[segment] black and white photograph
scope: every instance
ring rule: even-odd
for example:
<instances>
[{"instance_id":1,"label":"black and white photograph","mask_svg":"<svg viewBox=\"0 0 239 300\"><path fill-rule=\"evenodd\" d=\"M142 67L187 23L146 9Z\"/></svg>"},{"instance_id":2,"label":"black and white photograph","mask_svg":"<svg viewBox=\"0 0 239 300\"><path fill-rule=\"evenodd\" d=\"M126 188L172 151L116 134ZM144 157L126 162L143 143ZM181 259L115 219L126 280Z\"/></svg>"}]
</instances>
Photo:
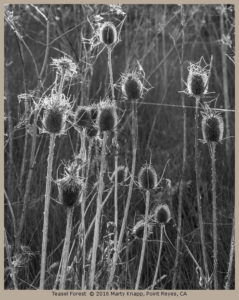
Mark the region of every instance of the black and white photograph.
<instances>
[{"instance_id":1,"label":"black and white photograph","mask_svg":"<svg viewBox=\"0 0 239 300\"><path fill-rule=\"evenodd\" d=\"M4 45L4 146L4 227L2 231L4 236L4 290L49 290L60 296L68 295L66 290L84 296L84 290L90 290L93 296L184 296L178 291L197 290L235 290L235 41L235 4L80 4L47 4L4 4Z\"/></svg>"}]
</instances>

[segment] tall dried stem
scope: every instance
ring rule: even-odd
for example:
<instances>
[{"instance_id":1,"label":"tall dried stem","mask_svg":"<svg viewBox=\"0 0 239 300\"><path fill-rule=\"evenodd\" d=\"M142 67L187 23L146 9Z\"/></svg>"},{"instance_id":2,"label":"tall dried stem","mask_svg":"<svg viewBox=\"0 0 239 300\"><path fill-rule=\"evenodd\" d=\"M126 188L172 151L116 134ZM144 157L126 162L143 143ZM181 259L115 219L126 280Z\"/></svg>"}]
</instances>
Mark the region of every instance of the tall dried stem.
<instances>
[{"instance_id":1,"label":"tall dried stem","mask_svg":"<svg viewBox=\"0 0 239 300\"><path fill-rule=\"evenodd\" d=\"M230 135L230 125L229 112L226 110L230 108L229 97L228 85L227 64L226 51L227 53L227 45L221 42L221 55L222 63L221 68L222 66L223 84L223 96L225 108L225 122L226 136L229 137ZM220 24L221 38L223 41L223 38L225 34L224 21L224 17L225 7L222 3L221 7L220 20ZM230 166L230 155L231 151L230 146L230 139L226 139L226 152L228 167Z\"/></svg>"},{"instance_id":2,"label":"tall dried stem","mask_svg":"<svg viewBox=\"0 0 239 300\"><path fill-rule=\"evenodd\" d=\"M72 226L72 220L74 208L73 207L69 207L68 209L67 207L67 221L65 239L62 254L62 264L61 268L60 285L59 284L60 289L65 289L65 284L67 272L68 259L69 253L70 241Z\"/></svg>"},{"instance_id":3,"label":"tall dried stem","mask_svg":"<svg viewBox=\"0 0 239 300\"><path fill-rule=\"evenodd\" d=\"M182 170L180 184L179 189L178 212L177 222L178 224L178 229L176 247L176 255L174 265L174 271L172 283L172 289L175 290L177 285L178 275L180 264L179 260L180 246L180 236L182 228L182 211L183 189L183 185L186 167L187 147L187 118L185 104L185 97L183 93L181 95L183 111L183 145ZM184 32L184 25L185 21L184 18L185 18L184 14L183 5L181 5L181 14L182 36L182 40L181 53L180 66L181 86L181 90L183 90L184 83L183 82L183 77L184 79L183 72L184 50L185 37Z\"/></svg>"},{"instance_id":4,"label":"tall dried stem","mask_svg":"<svg viewBox=\"0 0 239 300\"><path fill-rule=\"evenodd\" d=\"M230 245L230 249L229 260L227 274L226 276L225 289L228 290L230 289L232 273L233 268L233 264L235 248L235 218L233 218L232 231L231 241Z\"/></svg>"},{"instance_id":5,"label":"tall dried stem","mask_svg":"<svg viewBox=\"0 0 239 300\"><path fill-rule=\"evenodd\" d=\"M148 189L146 192L146 205L145 210L144 231L143 235L142 248L141 250L140 261L137 276L135 287L135 290L138 290L139 288L140 281L142 272L144 259L145 253L145 251L147 239L148 233L147 235L148 227L148 218L149 208L150 192Z\"/></svg>"},{"instance_id":6,"label":"tall dried stem","mask_svg":"<svg viewBox=\"0 0 239 300\"><path fill-rule=\"evenodd\" d=\"M106 165L106 148L107 136L107 132L104 131L103 136L103 142L101 156L101 164L99 177L98 188L97 202L96 215L94 232L94 236L92 250L91 266L90 273L90 277L89 288L92 289L94 288L94 283L96 267L97 252L99 240L100 220L101 216L102 204L102 199L104 188L104 176Z\"/></svg>"},{"instance_id":7,"label":"tall dried stem","mask_svg":"<svg viewBox=\"0 0 239 300\"><path fill-rule=\"evenodd\" d=\"M118 170L118 148L117 150L118 144L118 134L117 125L114 132L114 141L116 148L116 152L114 158L114 167L115 171L114 182L114 228L114 248L116 251L117 246L118 232ZM110 77L110 84L111 88L112 98L115 104L114 107L114 111L116 117L117 115L117 107L115 99L114 90L113 76L112 61L112 55L111 57L112 52L111 48L108 47L108 65Z\"/></svg>"},{"instance_id":8,"label":"tall dried stem","mask_svg":"<svg viewBox=\"0 0 239 300\"><path fill-rule=\"evenodd\" d=\"M112 285L113 281L119 254L121 249L126 226L130 203L132 195L134 180L135 171L136 165L137 143L138 128L137 117L137 100L136 103L132 102L132 153L132 159L131 176L126 203L125 209L119 237L116 250L114 253L113 257L112 266L111 268L109 277L106 288L109 289Z\"/></svg>"},{"instance_id":9,"label":"tall dried stem","mask_svg":"<svg viewBox=\"0 0 239 300\"><path fill-rule=\"evenodd\" d=\"M163 235L164 225L160 225L160 244L158 256L157 262L155 270L155 272L152 285L151 288L152 289L154 289L158 275L159 268L161 257L163 242Z\"/></svg>"},{"instance_id":10,"label":"tall dried stem","mask_svg":"<svg viewBox=\"0 0 239 300\"><path fill-rule=\"evenodd\" d=\"M43 234L42 244L41 261L40 282L39 290L40 289L44 289L45 279L46 261L47 251L47 247L48 227L49 212L50 200L51 185L52 175L52 170L53 160L55 141L56 135L54 134L50 134L50 141L48 157L47 175L46 180L45 201L44 215Z\"/></svg>"},{"instance_id":11,"label":"tall dried stem","mask_svg":"<svg viewBox=\"0 0 239 300\"><path fill-rule=\"evenodd\" d=\"M202 208L200 190L200 182L199 167L198 163L199 159L198 148L198 112L200 100L200 97L196 97L195 118L195 164L196 184L196 194L198 211L199 225L201 243L203 259L204 267L205 274L207 279L209 278L208 266L207 261L206 249L205 240L204 228L202 212Z\"/></svg>"},{"instance_id":12,"label":"tall dried stem","mask_svg":"<svg viewBox=\"0 0 239 300\"><path fill-rule=\"evenodd\" d=\"M211 168L212 174L211 172L212 180L212 201L213 209L212 207L213 213L213 267L214 273L213 271L214 277L214 289L218 289L218 274L217 276L218 270L218 253L217 234L217 213L216 194L216 173L215 158L215 154L216 144L213 142L209 144L210 155L211 157Z\"/></svg>"}]
</instances>

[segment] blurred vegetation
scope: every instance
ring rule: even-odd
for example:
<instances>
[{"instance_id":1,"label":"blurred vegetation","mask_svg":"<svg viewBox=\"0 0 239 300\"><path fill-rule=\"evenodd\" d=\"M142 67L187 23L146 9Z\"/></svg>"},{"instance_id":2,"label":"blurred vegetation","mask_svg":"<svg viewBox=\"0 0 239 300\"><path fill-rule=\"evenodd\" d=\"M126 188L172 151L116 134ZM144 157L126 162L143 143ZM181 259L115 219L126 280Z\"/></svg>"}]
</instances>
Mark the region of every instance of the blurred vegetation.
<instances>
[{"instance_id":1,"label":"blurred vegetation","mask_svg":"<svg viewBox=\"0 0 239 300\"><path fill-rule=\"evenodd\" d=\"M152 87L138 106L138 124L139 128L136 175L143 163L151 161L160 177L167 160L170 160L164 176L172 181L172 193L173 215L177 217L178 199L178 190L182 169L183 129L183 115L181 93L181 80L187 80L189 62L197 62L203 56L207 64L214 56L209 86L210 93L208 100L218 97L215 107L233 110L235 93L234 52L234 7L230 5L224 7L213 5L184 5L185 26L181 25L181 10L179 5L123 5L122 8L127 16L121 31L121 40L112 53L112 59L114 82L119 83L120 75L126 72L139 61L144 70L146 79ZM19 102L18 95L24 93L37 95L36 98L48 93L54 79L54 71L51 66L51 58L59 58L67 54L78 64L78 75L63 92L75 101L75 107L98 102L110 93L106 50L99 52L102 48L96 47L91 53L85 38L91 38L93 32L88 20L91 16L109 12L109 7L105 5L40 5L36 7L29 5L7 5L4 10L13 23L12 28L6 20L4 37L5 63L5 174L5 227L11 249L14 254L14 228L9 201L18 224L21 212L29 167L30 151L32 138L30 134L32 119L33 100ZM49 136L44 134L38 134L37 139L35 162L26 213L26 218L20 244L28 247L18 272L18 283L20 289L32 289L38 286L39 278L44 198ZM228 265L234 208L234 112L229 112L230 137L218 146L216 155L219 251L219 287L223 288ZM194 157L194 99L185 96L187 127L187 154L182 213L182 235L199 263L202 264L198 226L195 184ZM48 255L48 270L46 288L52 289L57 270L52 264L59 262L65 233L66 217L65 209L55 201L58 197L57 186L53 183L51 197ZM201 194L209 265L209 269L212 273L212 217L210 157L206 146L200 143ZM72 159L80 148L80 137L74 129L70 129L65 136L57 137L53 165L53 179L55 180L62 169L62 163ZM119 114L123 116L124 129L119 132L119 163L131 166L130 106L123 100L121 90L118 86L116 92ZM165 227L171 243L166 240L163 248L160 275L166 275L156 288L171 289L175 255L176 233L171 222ZM129 261L127 269L119 266L116 273L116 286L122 289L132 289L140 254L140 240L135 240L128 248ZM199 289L198 277L190 258L182 247L178 285L179 289ZM160 235L156 229L152 241L148 242L146 250L147 262L144 266L141 288L146 288L151 284L158 251L158 243L153 241ZM129 230L144 213L145 205L143 194L134 186L127 226ZM101 247L106 247L108 241L104 237L107 233L106 222L114 220L113 201L113 194L104 207L101 232ZM107 266L103 252L99 254L98 279L99 288L104 288L107 280ZM36 66L41 71L46 49L46 21L40 12L46 16L49 22L49 51L46 70L41 75L42 87L36 72ZM226 79L228 85L229 105L225 108L225 96L222 57L225 53L227 62ZM119 192L119 224L121 222L128 189L124 187ZM80 208L76 207L74 214L72 240L74 241L77 228L76 224L80 221ZM185 35L183 69L184 77L180 77L180 60L183 30ZM5 264L5 289L13 288L6 259ZM108 155L108 172L113 172L113 149ZM87 216L87 225L91 221L95 211L93 204ZM22 174L24 143L27 134L27 150ZM67 288L73 288L70 274L69 274ZM90 251L92 235L87 242L87 252ZM220 23L222 14L224 26L224 33ZM159 196L156 192L152 197L151 202ZM95 178L92 170L92 186ZM201 129L198 138L202 138ZM226 150L226 141L230 144ZM106 14L105 19L112 17ZM221 113L225 120L225 112Z\"/></svg>"}]
</instances>

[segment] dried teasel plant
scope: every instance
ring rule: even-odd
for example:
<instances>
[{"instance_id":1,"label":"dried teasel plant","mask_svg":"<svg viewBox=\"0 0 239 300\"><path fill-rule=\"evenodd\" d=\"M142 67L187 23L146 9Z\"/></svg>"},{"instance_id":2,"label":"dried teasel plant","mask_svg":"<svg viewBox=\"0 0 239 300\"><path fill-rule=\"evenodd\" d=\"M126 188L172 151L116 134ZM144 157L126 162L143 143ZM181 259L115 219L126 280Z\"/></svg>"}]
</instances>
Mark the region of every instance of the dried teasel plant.
<instances>
[{"instance_id":1,"label":"dried teasel plant","mask_svg":"<svg viewBox=\"0 0 239 300\"><path fill-rule=\"evenodd\" d=\"M217 222L217 212L216 189L216 145L222 142L223 139L224 125L223 119L219 113L213 110L206 104L203 112L201 112L202 116L202 120L201 124L203 139L202 141L208 145L211 161L211 167L212 189L212 195L213 229L213 266L214 270L213 274L214 282L214 289L218 289L218 245Z\"/></svg>"},{"instance_id":2,"label":"dried teasel plant","mask_svg":"<svg viewBox=\"0 0 239 300\"><path fill-rule=\"evenodd\" d=\"M202 253L205 273L207 278L209 278L209 273L208 268L206 246L205 239L203 218L201 201L200 192L199 162L198 143L198 112L200 101L203 98L208 94L208 87L211 70L212 67L213 57L211 57L210 65L206 63L202 56L199 61L195 63L190 62L188 69L188 74L186 86L187 87L185 91L182 91L189 96L194 97L195 101L195 135L194 139L195 155L195 164L196 186L196 194L198 210L199 225L200 231L200 236L202 248Z\"/></svg>"},{"instance_id":3,"label":"dried teasel plant","mask_svg":"<svg viewBox=\"0 0 239 300\"><path fill-rule=\"evenodd\" d=\"M55 142L56 136L60 136L66 132L66 121L68 116L71 112L71 106L68 99L64 96L66 95L57 92L53 89L49 97L45 97L40 101L39 106L43 111L43 115L42 126L44 127L39 130L43 133L48 133L50 136L50 141L48 157L46 182L45 201L44 215L43 234L42 247L41 266L40 285L40 289L44 289L46 256L47 248L48 221L50 201L51 184L52 168Z\"/></svg>"},{"instance_id":4,"label":"dried teasel plant","mask_svg":"<svg viewBox=\"0 0 239 300\"><path fill-rule=\"evenodd\" d=\"M154 289L155 285L156 285L158 273L160 265L162 249L163 245L163 234L165 230L165 225L170 221L171 217L171 213L168 205L166 204L159 204L155 209L153 217L156 224L160 226L160 241L159 239L160 244L159 248L158 257L153 280L151 287L151 289Z\"/></svg>"},{"instance_id":5,"label":"dried teasel plant","mask_svg":"<svg viewBox=\"0 0 239 300\"><path fill-rule=\"evenodd\" d=\"M161 181L163 177L165 171L168 164L168 160L164 168L163 173L160 178L158 182L157 179L157 174L154 168L151 163L151 161L148 165L147 163L143 166L141 168L138 175L138 183L139 188L146 192L146 196L145 217L145 223L143 241L141 252L140 260L137 277L136 282L135 289L138 289L139 287L142 271L144 259L145 250L147 233L147 225L149 217L149 209L150 195L150 191L157 189L157 188Z\"/></svg>"},{"instance_id":6,"label":"dried teasel plant","mask_svg":"<svg viewBox=\"0 0 239 300\"><path fill-rule=\"evenodd\" d=\"M103 133L103 137L101 155L101 159L99 179L98 185L97 202L96 217L95 222L94 235L92 255L91 261L90 276L90 282L89 284L91 289L93 289L94 285L96 266L97 251L99 240L100 226L100 222L102 206L102 199L104 188L104 176L106 169L106 144L109 131L114 131L117 125L117 117L115 108L113 102L107 100L99 103L99 110L97 118L97 122L96 122L100 132Z\"/></svg>"},{"instance_id":7,"label":"dried teasel plant","mask_svg":"<svg viewBox=\"0 0 239 300\"><path fill-rule=\"evenodd\" d=\"M72 219L75 205L80 204L76 202L80 200L80 193L82 189L82 181L79 177L78 166L76 161L74 161L65 166L64 172L64 176L62 178L57 180L60 202L66 207L67 213L67 220L65 238L64 244L62 252L61 264L60 287L60 289L65 289L68 261L70 244L70 240L72 228Z\"/></svg>"}]
</instances>

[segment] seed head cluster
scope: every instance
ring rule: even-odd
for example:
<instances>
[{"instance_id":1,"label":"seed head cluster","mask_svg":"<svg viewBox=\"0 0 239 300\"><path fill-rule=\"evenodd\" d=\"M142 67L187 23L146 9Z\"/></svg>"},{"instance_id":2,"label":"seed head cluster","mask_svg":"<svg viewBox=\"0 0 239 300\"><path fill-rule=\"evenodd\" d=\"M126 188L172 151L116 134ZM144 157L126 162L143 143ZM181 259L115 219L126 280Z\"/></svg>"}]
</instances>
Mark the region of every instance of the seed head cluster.
<instances>
[{"instance_id":1,"label":"seed head cluster","mask_svg":"<svg viewBox=\"0 0 239 300\"><path fill-rule=\"evenodd\" d=\"M143 89L143 85L138 77L139 76L135 73L129 73L123 77L122 84L122 91L124 96L129 100L136 100L142 97Z\"/></svg>"},{"instance_id":2,"label":"seed head cluster","mask_svg":"<svg viewBox=\"0 0 239 300\"><path fill-rule=\"evenodd\" d=\"M169 209L168 205L164 204L160 204L159 207L158 205L155 211L155 219L156 223L163 224L164 224L164 225L168 223L171 217L170 209Z\"/></svg>"},{"instance_id":3,"label":"seed head cluster","mask_svg":"<svg viewBox=\"0 0 239 300\"><path fill-rule=\"evenodd\" d=\"M217 143L222 141L223 137L224 127L224 123L222 118L221 115L210 110L205 113L203 113L202 123L201 123L203 138L204 142L212 142Z\"/></svg>"},{"instance_id":4,"label":"seed head cluster","mask_svg":"<svg viewBox=\"0 0 239 300\"><path fill-rule=\"evenodd\" d=\"M43 132L47 132L53 134L63 134L65 131L65 125L67 117L70 111L70 107L69 100L63 95L65 94L58 94L54 92L53 91L50 97L46 97L42 100L41 104L44 112L43 115Z\"/></svg>"},{"instance_id":5,"label":"seed head cluster","mask_svg":"<svg viewBox=\"0 0 239 300\"><path fill-rule=\"evenodd\" d=\"M115 111L114 104L108 101L104 101L106 102L101 102L100 107L100 109L98 119L98 126L101 132L106 131L113 131L117 123L117 117L115 113Z\"/></svg>"},{"instance_id":6,"label":"seed head cluster","mask_svg":"<svg viewBox=\"0 0 239 300\"><path fill-rule=\"evenodd\" d=\"M106 22L102 24L99 31L99 36L101 43L105 44L107 46L111 46L117 42L117 32L116 28L114 24L110 22Z\"/></svg>"},{"instance_id":7,"label":"seed head cluster","mask_svg":"<svg viewBox=\"0 0 239 300\"><path fill-rule=\"evenodd\" d=\"M139 173L138 175L138 179L139 187L146 190L151 190L157 187L157 175L155 170L152 165L146 165L141 168Z\"/></svg>"},{"instance_id":8,"label":"seed head cluster","mask_svg":"<svg viewBox=\"0 0 239 300\"><path fill-rule=\"evenodd\" d=\"M73 167L75 166L72 164L67 170L67 172L65 169L65 175L62 179L58 180L58 187L60 200L63 205L67 207L71 207L79 200L79 196L81 189L81 184L79 178L77 174L77 169Z\"/></svg>"},{"instance_id":9,"label":"seed head cluster","mask_svg":"<svg viewBox=\"0 0 239 300\"><path fill-rule=\"evenodd\" d=\"M200 65L204 62L205 62L203 58L202 58L196 63L195 64L191 63L188 69L189 72L187 80L187 93L192 96L197 97L201 96L207 93L208 87L208 80L209 72L207 68L207 64L204 68Z\"/></svg>"}]
</instances>

